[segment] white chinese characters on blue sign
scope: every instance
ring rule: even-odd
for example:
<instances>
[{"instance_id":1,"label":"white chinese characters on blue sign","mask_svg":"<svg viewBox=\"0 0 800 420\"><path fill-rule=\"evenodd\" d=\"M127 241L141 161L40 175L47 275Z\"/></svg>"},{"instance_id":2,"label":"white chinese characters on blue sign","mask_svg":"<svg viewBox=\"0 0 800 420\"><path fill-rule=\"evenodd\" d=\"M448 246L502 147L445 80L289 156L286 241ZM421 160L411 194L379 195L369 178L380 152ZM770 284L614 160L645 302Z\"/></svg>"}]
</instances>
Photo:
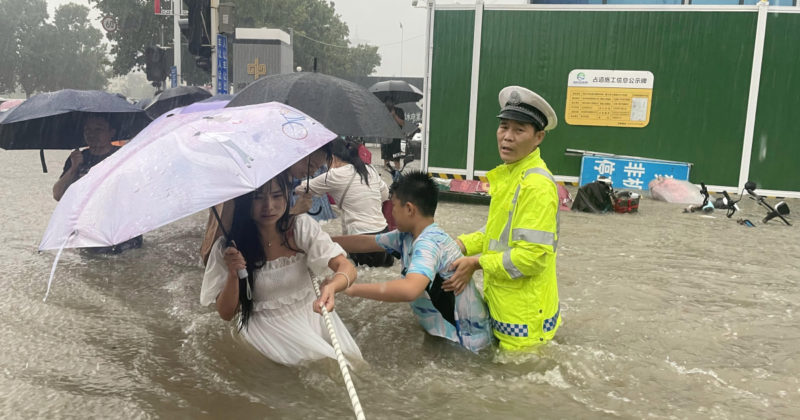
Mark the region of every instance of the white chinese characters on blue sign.
<instances>
[{"instance_id":1,"label":"white chinese characters on blue sign","mask_svg":"<svg viewBox=\"0 0 800 420\"><path fill-rule=\"evenodd\" d=\"M216 94L229 94L228 77L227 43L227 36L218 33L217 38L217 90Z\"/></svg>"},{"instance_id":2,"label":"white chinese characters on blue sign","mask_svg":"<svg viewBox=\"0 0 800 420\"><path fill-rule=\"evenodd\" d=\"M649 182L658 176L666 177L688 181L689 177L690 164L682 162L668 162L631 158L614 158L598 156L584 156L582 160L580 182L581 186L594 181L601 177L611 178L613 187L617 189L630 189L647 190Z\"/></svg>"}]
</instances>

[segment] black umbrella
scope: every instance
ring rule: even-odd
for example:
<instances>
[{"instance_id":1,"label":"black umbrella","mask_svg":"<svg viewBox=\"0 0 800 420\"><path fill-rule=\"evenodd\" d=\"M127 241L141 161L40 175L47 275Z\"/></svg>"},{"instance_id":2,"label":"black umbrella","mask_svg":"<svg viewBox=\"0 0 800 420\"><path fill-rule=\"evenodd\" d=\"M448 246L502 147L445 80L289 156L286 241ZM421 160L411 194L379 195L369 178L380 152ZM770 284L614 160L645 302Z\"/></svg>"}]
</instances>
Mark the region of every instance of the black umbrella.
<instances>
[{"instance_id":1,"label":"black umbrella","mask_svg":"<svg viewBox=\"0 0 800 420\"><path fill-rule=\"evenodd\" d=\"M373 84L368 90L376 96L383 102L390 98L394 104L419 101L423 96L422 92L414 86L402 80L388 80Z\"/></svg>"},{"instance_id":2,"label":"black umbrella","mask_svg":"<svg viewBox=\"0 0 800 420\"><path fill-rule=\"evenodd\" d=\"M100 91L86 91L67 89L63 90L35 95L18 106L4 113L0 120L0 148L10 150L39 149L44 172L47 172L44 160L43 149L68 150L78 148L86 145L83 135L83 122L87 114L102 113L116 130L115 140L132 138L142 129L149 124L150 120L142 109L128 102L118 95Z\"/></svg>"},{"instance_id":3,"label":"black umbrella","mask_svg":"<svg viewBox=\"0 0 800 420\"><path fill-rule=\"evenodd\" d=\"M213 95L205 89L195 86L178 86L173 88L168 88L154 97L151 103L144 108L150 118L155 119L159 116L175 108L185 106L203 100Z\"/></svg>"},{"instance_id":4,"label":"black umbrella","mask_svg":"<svg viewBox=\"0 0 800 420\"><path fill-rule=\"evenodd\" d=\"M226 107L233 107L273 101L284 103L298 109L320 122L328 129L341 136L384 138L403 138L402 132L383 104L371 93L357 84L335 77L318 73L298 72L263 77L252 83L235 95Z\"/></svg>"},{"instance_id":5,"label":"black umbrella","mask_svg":"<svg viewBox=\"0 0 800 420\"><path fill-rule=\"evenodd\" d=\"M152 101L152 98L143 98L134 104L144 110Z\"/></svg>"}]
</instances>

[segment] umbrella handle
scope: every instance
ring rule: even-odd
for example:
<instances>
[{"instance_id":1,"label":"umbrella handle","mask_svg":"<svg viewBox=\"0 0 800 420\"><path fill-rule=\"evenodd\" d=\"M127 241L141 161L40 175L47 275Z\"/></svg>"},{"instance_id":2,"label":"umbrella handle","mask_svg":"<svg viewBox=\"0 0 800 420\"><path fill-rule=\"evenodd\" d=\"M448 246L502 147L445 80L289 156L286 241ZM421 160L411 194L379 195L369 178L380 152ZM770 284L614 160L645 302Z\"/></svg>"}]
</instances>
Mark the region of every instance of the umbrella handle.
<instances>
[{"instance_id":1,"label":"umbrella handle","mask_svg":"<svg viewBox=\"0 0 800 420\"><path fill-rule=\"evenodd\" d=\"M244 268L237 270L237 275L239 280L244 280L247 287L246 291L246 295L248 300L252 300L252 290L250 284L248 280L248 271ZM234 240L228 240L228 245L238 249Z\"/></svg>"},{"instance_id":2,"label":"umbrella handle","mask_svg":"<svg viewBox=\"0 0 800 420\"><path fill-rule=\"evenodd\" d=\"M47 165L46 164L44 154L44 149L40 149L40 157L43 173L48 173Z\"/></svg>"}]
</instances>

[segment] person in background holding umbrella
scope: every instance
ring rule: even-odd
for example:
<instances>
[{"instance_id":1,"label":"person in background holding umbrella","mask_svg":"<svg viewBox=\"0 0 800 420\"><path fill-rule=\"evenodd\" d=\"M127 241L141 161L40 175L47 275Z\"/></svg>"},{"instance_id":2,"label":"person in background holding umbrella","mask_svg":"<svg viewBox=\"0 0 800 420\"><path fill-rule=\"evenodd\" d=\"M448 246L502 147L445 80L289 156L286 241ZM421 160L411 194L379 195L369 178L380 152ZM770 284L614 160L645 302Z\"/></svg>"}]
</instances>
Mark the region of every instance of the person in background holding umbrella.
<instances>
[{"instance_id":1,"label":"person in background holding umbrella","mask_svg":"<svg viewBox=\"0 0 800 420\"><path fill-rule=\"evenodd\" d=\"M384 165L392 172L400 169L400 160L399 156L401 152L401 138L393 138L390 143L381 145L381 156L384 161ZM396 107L392 97L387 97L384 102L384 104L389 111L392 117L401 129L405 123L405 115L403 109ZM394 161L394 166L393 168L389 162Z\"/></svg>"},{"instance_id":2,"label":"person in background holding umbrella","mask_svg":"<svg viewBox=\"0 0 800 420\"><path fill-rule=\"evenodd\" d=\"M123 140L132 138L151 122L143 110L131 104L120 95L101 91L65 89L53 92L46 92L35 95L8 111L3 113L0 119L0 148L8 150L39 150L43 173L48 173L44 156L44 150L72 150L86 146L84 129L88 115L100 115L114 128L112 140Z\"/></svg>"},{"instance_id":3,"label":"person in background holding umbrella","mask_svg":"<svg viewBox=\"0 0 800 420\"><path fill-rule=\"evenodd\" d=\"M238 324L239 331L249 343L274 362L290 366L313 360L336 357L323 318L313 313L320 312L320 305L325 305L336 327L338 339L344 354L352 361L363 361L359 348L336 313L332 311L334 307L334 294L349 288L356 279L356 268L347 260L345 251L331 239L311 217L305 214L292 215L289 208L290 182L289 171L285 171L255 191L236 198L229 239L234 246L226 246L225 238L218 239L214 244L206 269L201 290L201 305L215 304L219 316L229 322L239 312ZM329 267L334 273L321 284L321 297L317 298L311 284L311 274L324 272ZM237 272L245 268L248 275L246 279L239 279Z\"/></svg>"},{"instance_id":4,"label":"person in background holding umbrella","mask_svg":"<svg viewBox=\"0 0 800 420\"><path fill-rule=\"evenodd\" d=\"M102 114L88 114L83 125L84 138L88 146L85 150L75 149L66 160L62 174L53 187L53 196L56 201L60 201L69 186L88 173L91 168L118 150L121 146L114 146L111 141L116 132L109 119ZM87 248L96 253L109 253L116 254L128 249L141 247L143 240L141 235L112 247Z\"/></svg>"},{"instance_id":5,"label":"person in background holding umbrella","mask_svg":"<svg viewBox=\"0 0 800 420\"><path fill-rule=\"evenodd\" d=\"M66 160L62 174L53 187L53 197L58 202L70 185L88 173L89 169L119 149L120 147L112 145L111 141L117 130L111 126L110 121L101 114L89 114L83 124L84 139L89 147L83 150L75 149Z\"/></svg>"},{"instance_id":6,"label":"person in background holding umbrella","mask_svg":"<svg viewBox=\"0 0 800 420\"><path fill-rule=\"evenodd\" d=\"M342 213L342 235L373 234L385 233L389 231L387 223L382 211L382 202L389 198L389 189L373 166L365 165L359 156L358 144L339 138L332 141L333 161L329 172L302 183L294 191L301 195L307 188L315 195L331 194ZM382 250L377 252L365 253L350 253L350 256L356 265L366 265L372 267L388 267L394 264L394 256Z\"/></svg>"}]
</instances>

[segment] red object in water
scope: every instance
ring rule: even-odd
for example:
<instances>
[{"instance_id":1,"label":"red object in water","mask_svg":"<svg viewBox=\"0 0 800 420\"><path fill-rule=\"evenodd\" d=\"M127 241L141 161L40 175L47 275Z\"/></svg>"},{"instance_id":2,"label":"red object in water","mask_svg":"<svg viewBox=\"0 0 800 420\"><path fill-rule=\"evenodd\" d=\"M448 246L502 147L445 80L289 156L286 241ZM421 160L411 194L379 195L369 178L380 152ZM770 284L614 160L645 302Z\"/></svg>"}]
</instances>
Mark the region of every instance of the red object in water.
<instances>
[{"instance_id":1,"label":"red object in water","mask_svg":"<svg viewBox=\"0 0 800 420\"><path fill-rule=\"evenodd\" d=\"M560 184L557 184L558 193L559 199L559 210L570 211L573 201L571 195L564 185Z\"/></svg>"},{"instance_id":2,"label":"red object in water","mask_svg":"<svg viewBox=\"0 0 800 420\"><path fill-rule=\"evenodd\" d=\"M451 180L449 189L451 192L472 193L477 192L481 185L481 181L477 180L462 180L454 179Z\"/></svg>"},{"instance_id":3,"label":"red object in water","mask_svg":"<svg viewBox=\"0 0 800 420\"><path fill-rule=\"evenodd\" d=\"M614 199L613 209L617 213L625 213L638 212L639 201L638 197L634 198L628 197L618 197Z\"/></svg>"}]
</instances>

